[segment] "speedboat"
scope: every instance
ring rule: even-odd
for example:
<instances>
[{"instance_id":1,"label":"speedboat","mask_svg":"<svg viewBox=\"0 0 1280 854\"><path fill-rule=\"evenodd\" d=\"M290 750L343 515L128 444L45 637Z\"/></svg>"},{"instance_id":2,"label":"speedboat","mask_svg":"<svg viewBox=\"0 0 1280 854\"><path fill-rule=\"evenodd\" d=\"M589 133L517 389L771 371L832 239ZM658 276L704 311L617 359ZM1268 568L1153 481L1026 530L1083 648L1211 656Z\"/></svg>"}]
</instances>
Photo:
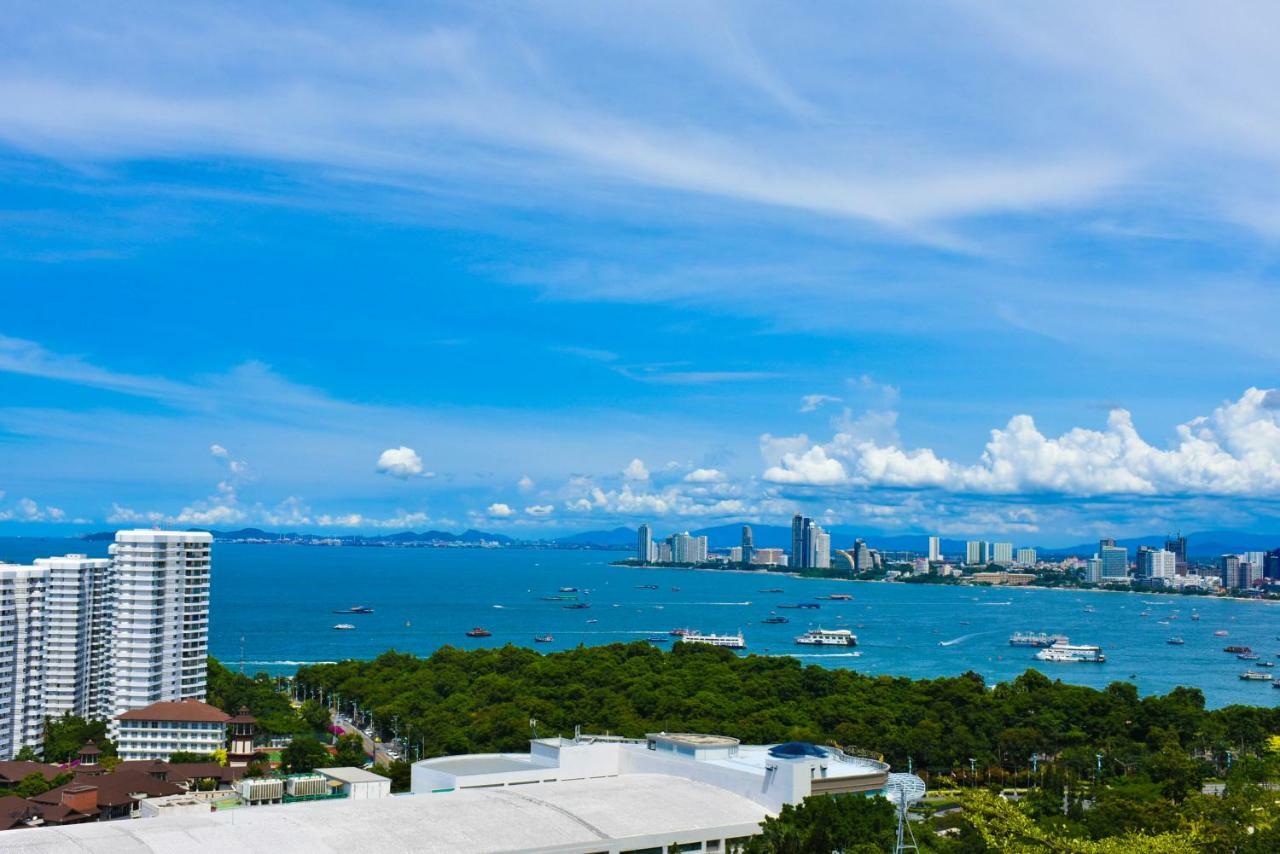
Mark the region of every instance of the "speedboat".
<instances>
[{"instance_id":1,"label":"speedboat","mask_svg":"<svg viewBox=\"0 0 1280 854\"><path fill-rule=\"evenodd\" d=\"M353 630L356 628L353 624L341 623L333 626L334 630L346 631L347 630Z\"/></svg>"},{"instance_id":2,"label":"speedboat","mask_svg":"<svg viewBox=\"0 0 1280 854\"><path fill-rule=\"evenodd\" d=\"M594 618L593 618L586 620L587 624L594 624L599 622L599 620Z\"/></svg>"},{"instance_id":3,"label":"speedboat","mask_svg":"<svg viewBox=\"0 0 1280 854\"><path fill-rule=\"evenodd\" d=\"M1228 631L1219 629L1213 632L1215 637L1228 637Z\"/></svg>"},{"instance_id":4,"label":"speedboat","mask_svg":"<svg viewBox=\"0 0 1280 854\"><path fill-rule=\"evenodd\" d=\"M535 635L534 640L537 643L549 643L554 641L554 636L548 633L549 634Z\"/></svg>"},{"instance_id":5,"label":"speedboat","mask_svg":"<svg viewBox=\"0 0 1280 854\"><path fill-rule=\"evenodd\" d=\"M476 638L490 637L492 633L486 629L479 627L475 627L465 633L467 637Z\"/></svg>"},{"instance_id":6,"label":"speedboat","mask_svg":"<svg viewBox=\"0 0 1280 854\"><path fill-rule=\"evenodd\" d=\"M771 615L761 620L762 623L767 624L785 624L789 622L789 618L777 615Z\"/></svg>"},{"instance_id":7,"label":"speedboat","mask_svg":"<svg viewBox=\"0 0 1280 854\"><path fill-rule=\"evenodd\" d=\"M587 603L577 602L561 606L566 609L571 609L578 610L587 609L591 606Z\"/></svg>"},{"instance_id":8,"label":"speedboat","mask_svg":"<svg viewBox=\"0 0 1280 854\"><path fill-rule=\"evenodd\" d=\"M565 593L575 593L580 592L578 588L570 586L565 587L560 587L558 592Z\"/></svg>"},{"instance_id":9,"label":"speedboat","mask_svg":"<svg viewBox=\"0 0 1280 854\"><path fill-rule=\"evenodd\" d=\"M644 585L635 585L635 589L654 590L659 589L658 585L650 584L646 584Z\"/></svg>"},{"instance_id":10,"label":"speedboat","mask_svg":"<svg viewBox=\"0 0 1280 854\"><path fill-rule=\"evenodd\" d=\"M678 637L682 637L687 634L691 630L683 628L677 628L669 631L668 635Z\"/></svg>"},{"instance_id":11,"label":"speedboat","mask_svg":"<svg viewBox=\"0 0 1280 854\"><path fill-rule=\"evenodd\" d=\"M646 639L648 642L658 644L671 642L670 636L659 634L648 635Z\"/></svg>"},{"instance_id":12,"label":"speedboat","mask_svg":"<svg viewBox=\"0 0 1280 854\"><path fill-rule=\"evenodd\" d=\"M1172 637L1165 642L1169 645L1185 645L1185 640L1180 637Z\"/></svg>"},{"instance_id":13,"label":"speedboat","mask_svg":"<svg viewBox=\"0 0 1280 854\"><path fill-rule=\"evenodd\" d=\"M366 615L374 613L373 609L369 607L357 605L346 609L338 610L334 610L333 613L338 614L357 614Z\"/></svg>"}]
</instances>

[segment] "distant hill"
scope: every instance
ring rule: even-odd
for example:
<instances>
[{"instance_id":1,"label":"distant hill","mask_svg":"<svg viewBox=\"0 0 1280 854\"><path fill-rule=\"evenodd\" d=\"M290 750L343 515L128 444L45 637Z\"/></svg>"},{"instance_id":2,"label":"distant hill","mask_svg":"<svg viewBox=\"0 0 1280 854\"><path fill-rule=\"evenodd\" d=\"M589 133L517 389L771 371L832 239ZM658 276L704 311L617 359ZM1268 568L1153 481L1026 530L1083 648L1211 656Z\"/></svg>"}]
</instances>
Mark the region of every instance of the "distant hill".
<instances>
[{"instance_id":1,"label":"distant hill","mask_svg":"<svg viewBox=\"0 0 1280 854\"><path fill-rule=\"evenodd\" d=\"M609 530L588 531L557 538L551 541L557 545L574 546L591 546L621 548L619 547L634 548L637 542L638 533L636 529L625 527L619 527Z\"/></svg>"},{"instance_id":2,"label":"distant hill","mask_svg":"<svg viewBox=\"0 0 1280 854\"><path fill-rule=\"evenodd\" d=\"M1208 531L1186 535L1188 555L1203 558L1215 557L1224 554L1233 554L1248 551L1268 551L1280 546L1280 535L1230 531ZM1148 535L1143 537L1117 539L1117 545L1128 548L1132 557L1140 546L1163 548L1166 539L1166 535ZM1045 548L1040 551L1046 554L1059 554L1092 555L1098 551L1098 540L1063 548Z\"/></svg>"}]
</instances>

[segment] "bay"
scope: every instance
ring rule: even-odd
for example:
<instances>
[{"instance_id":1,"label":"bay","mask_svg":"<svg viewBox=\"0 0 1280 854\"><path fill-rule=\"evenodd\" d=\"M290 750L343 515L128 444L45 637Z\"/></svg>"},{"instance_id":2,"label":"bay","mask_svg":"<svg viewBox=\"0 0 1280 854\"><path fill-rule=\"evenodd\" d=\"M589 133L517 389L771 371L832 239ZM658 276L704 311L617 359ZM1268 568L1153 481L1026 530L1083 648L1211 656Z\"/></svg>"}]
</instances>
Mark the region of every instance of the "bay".
<instances>
[{"instance_id":1,"label":"bay","mask_svg":"<svg viewBox=\"0 0 1280 854\"><path fill-rule=\"evenodd\" d=\"M1033 666L1055 679L1101 688L1114 681L1132 681L1143 694L1164 693L1181 684L1200 688L1213 708L1235 703L1271 706L1280 698L1267 682L1241 682L1238 675L1252 664L1222 651L1227 644L1250 645L1266 659L1280 660L1280 620L1274 603L1180 596L1059 590L955 587L801 579L776 574L614 567L619 553L582 551L317 547L218 543L214 546L210 650L230 668L289 674L300 664L375 656L389 649L425 655L446 644L461 648L494 647L512 643L545 651L663 636L675 627L745 635L749 654L791 655L808 664L855 669L866 673L925 678L976 671L989 682L1010 680ZM1104 665L1035 663L1033 649L1010 647L1007 637L1015 631L1063 633L1075 642L1102 645L1109 660ZM0 538L0 561L26 562L36 557L73 552L106 555L106 543L32 538ZM815 627L853 629L860 642L855 650L796 647L793 637ZM563 602L541 600L562 587L588 589L589 610L566 610ZM356 604L375 609L370 615L332 613ZM778 609L779 604L818 603L818 611ZM491 631L491 638L468 638L464 633L477 625ZM780 625L759 622L773 611L791 620ZM818 600L833 593L853 595L853 601ZM534 635L548 633L556 640L534 644ZM334 631L338 622L356 625L354 631ZM1173 635L1186 640L1181 647L1165 643Z\"/></svg>"}]
</instances>

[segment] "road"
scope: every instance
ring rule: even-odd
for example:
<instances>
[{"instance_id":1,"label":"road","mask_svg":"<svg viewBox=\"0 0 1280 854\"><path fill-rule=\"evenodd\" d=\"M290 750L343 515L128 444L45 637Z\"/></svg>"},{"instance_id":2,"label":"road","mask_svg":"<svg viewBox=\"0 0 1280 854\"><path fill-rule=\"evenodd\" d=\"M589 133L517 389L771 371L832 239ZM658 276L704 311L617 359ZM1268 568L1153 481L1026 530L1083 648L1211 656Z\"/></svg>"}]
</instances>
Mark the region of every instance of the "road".
<instances>
[{"instance_id":1,"label":"road","mask_svg":"<svg viewBox=\"0 0 1280 854\"><path fill-rule=\"evenodd\" d=\"M374 764L389 764L393 759L387 755L387 746L381 743L375 743L373 739L353 722L345 717L335 718L335 725L342 728L345 733L357 733L362 737L365 754L374 756Z\"/></svg>"}]
</instances>

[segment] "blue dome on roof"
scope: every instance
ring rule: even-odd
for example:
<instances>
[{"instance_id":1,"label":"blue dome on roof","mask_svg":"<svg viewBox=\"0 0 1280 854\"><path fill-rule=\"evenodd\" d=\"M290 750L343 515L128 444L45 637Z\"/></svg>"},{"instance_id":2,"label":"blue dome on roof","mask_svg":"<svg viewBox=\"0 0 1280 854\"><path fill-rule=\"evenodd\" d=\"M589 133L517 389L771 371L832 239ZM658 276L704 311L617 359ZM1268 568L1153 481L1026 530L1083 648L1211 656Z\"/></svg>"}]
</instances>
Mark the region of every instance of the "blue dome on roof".
<instances>
[{"instance_id":1,"label":"blue dome on roof","mask_svg":"<svg viewBox=\"0 0 1280 854\"><path fill-rule=\"evenodd\" d=\"M827 754L822 750L811 743L796 741L792 741L776 745L768 750L769 756L776 758L782 758L786 759L808 757L825 758Z\"/></svg>"}]
</instances>

